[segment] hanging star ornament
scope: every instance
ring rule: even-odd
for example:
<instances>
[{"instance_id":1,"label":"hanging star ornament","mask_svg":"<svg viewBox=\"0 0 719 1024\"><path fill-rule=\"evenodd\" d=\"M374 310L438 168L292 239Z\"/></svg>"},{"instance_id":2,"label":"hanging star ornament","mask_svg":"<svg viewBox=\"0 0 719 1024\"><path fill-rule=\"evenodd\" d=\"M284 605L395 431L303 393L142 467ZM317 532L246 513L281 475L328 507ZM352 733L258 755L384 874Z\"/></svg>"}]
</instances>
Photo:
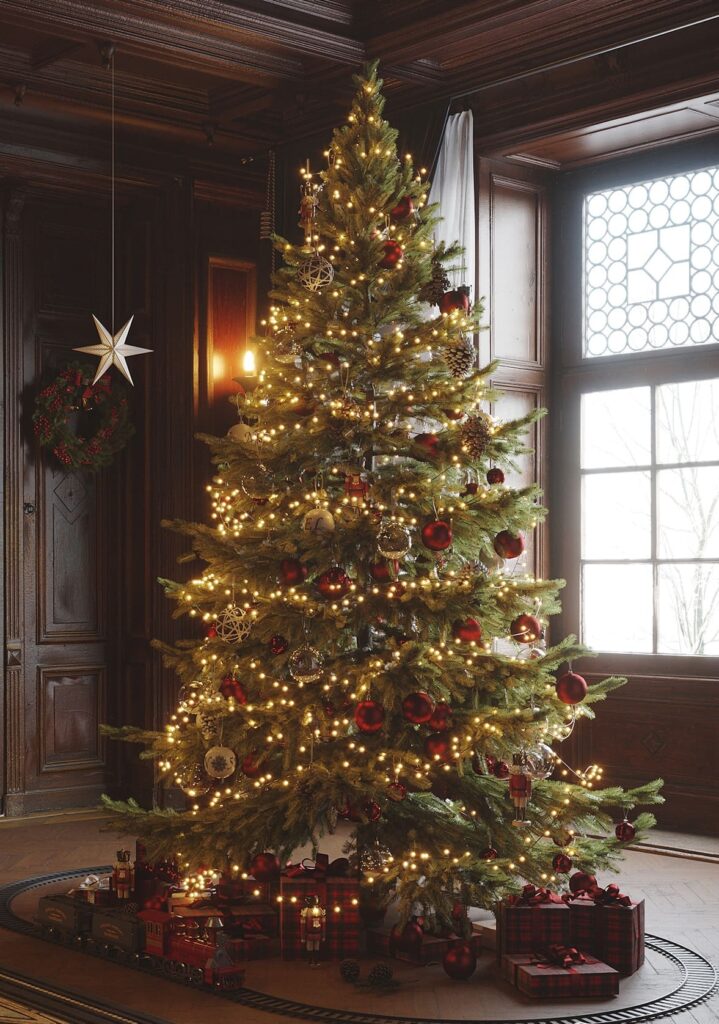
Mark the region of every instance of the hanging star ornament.
<instances>
[{"instance_id":1,"label":"hanging star ornament","mask_svg":"<svg viewBox=\"0 0 719 1024\"><path fill-rule=\"evenodd\" d=\"M119 331L113 336L93 314L93 318L100 340L100 344L72 349L76 351L99 356L100 360L93 382L94 385L112 365L116 366L129 382L134 386L127 363L126 358L134 355L148 353L153 350L126 344L126 340L134 317L134 314Z\"/></svg>"}]
</instances>

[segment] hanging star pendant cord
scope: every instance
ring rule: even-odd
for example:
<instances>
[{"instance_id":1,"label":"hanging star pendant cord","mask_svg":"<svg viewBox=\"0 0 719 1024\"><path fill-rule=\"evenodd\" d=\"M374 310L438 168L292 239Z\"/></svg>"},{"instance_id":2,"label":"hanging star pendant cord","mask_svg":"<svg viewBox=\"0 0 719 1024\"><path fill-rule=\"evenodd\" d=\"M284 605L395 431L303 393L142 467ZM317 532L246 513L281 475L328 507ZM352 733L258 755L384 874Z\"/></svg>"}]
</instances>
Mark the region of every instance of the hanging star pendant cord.
<instances>
[{"instance_id":1,"label":"hanging star pendant cord","mask_svg":"<svg viewBox=\"0 0 719 1024\"><path fill-rule=\"evenodd\" d=\"M126 359L134 355L148 353L153 350L126 344L126 340L135 315L131 316L124 326L113 336L93 314L93 318L100 340L100 344L76 348L74 351L100 356L100 361L93 381L94 385L112 365L116 366L129 382L134 386Z\"/></svg>"}]
</instances>

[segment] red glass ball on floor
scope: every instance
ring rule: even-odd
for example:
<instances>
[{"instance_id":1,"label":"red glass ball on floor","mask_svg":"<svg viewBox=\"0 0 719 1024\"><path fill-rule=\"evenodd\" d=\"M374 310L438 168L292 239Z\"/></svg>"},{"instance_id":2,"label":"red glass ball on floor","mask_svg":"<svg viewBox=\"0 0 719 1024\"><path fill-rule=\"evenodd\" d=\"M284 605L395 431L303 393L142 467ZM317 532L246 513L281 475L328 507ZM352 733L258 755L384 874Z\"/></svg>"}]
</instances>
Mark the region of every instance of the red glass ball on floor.
<instances>
[{"instance_id":1,"label":"red glass ball on floor","mask_svg":"<svg viewBox=\"0 0 719 1024\"><path fill-rule=\"evenodd\" d=\"M280 564L280 575L283 582L289 585L296 585L304 581L308 574L308 569L297 558L284 558Z\"/></svg>"},{"instance_id":2,"label":"red glass ball on floor","mask_svg":"<svg viewBox=\"0 0 719 1024\"><path fill-rule=\"evenodd\" d=\"M435 702L429 695L421 691L417 691L409 694L403 699L402 706L402 712L405 719L413 724L423 724L429 722L435 708Z\"/></svg>"},{"instance_id":3,"label":"red glass ball on floor","mask_svg":"<svg viewBox=\"0 0 719 1024\"><path fill-rule=\"evenodd\" d=\"M403 248L396 240L388 239L383 244L383 250L384 254L380 261L379 266L385 269L391 269L403 258Z\"/></svg>"},{"instance_id":4,"label":"red glass ball on floor","mask_svg":"<svg viewBox=\"0 0 719 1024\"><path fill-rule=\"evenodd\" d=\"M513 619L510 625L510 634L518 643L532 643L541 637L542 629L540 622L535 616L528 614L522 614Z\"/></svg>"},{"instance_id":5,"label":"red glass ball on floor","mask_svg":"<svg viewBox=\"0 0 719 1024\"><path fill-rule=\"evenodd\" d=\"M573 862L571 858L565 854L557 853L552 860L552 865L554 870L559 873L567 873L573 868Z\"/></svg>"},{"instance_id":6,"label":"red glass ball on floor","mask_svg":"<svg viewBox=\"0 0 719 1024\"><path fill-rule=\"evenodd\" d=\"M477 964L477 957L474 947L468 942L457 942L448 949L443 958L443 967L448 976L455 980L466 980L475 972Z\"/></svg>"},{"instance_id":7,"label":"red glass ball on floor","mask_svg":"<svg viewBox=\"0 0 719 1024\"><path fill-rule=\"evenodd\" d=\"M564 703L568 705L573 705L582 701L587 694L588 686L586 680L581 676L576 673L570 671L558 678L556 682L556 692L559 699Z\"/></svg>"},{"instance_id":8,"label":"red glass ball on floor","mask_svg":"<svg viewBox=\"0 0 719 1024\"><path fill-rule=\"evenodd\" d=\"M501 468L497 467L491 467L487 473L487 480L490 485L503 484L505 480L505 475Z\"/></svg>"},{"instance_id":9,"label":"red glass ball on floor","mask_svg":"<svg viewBox=\"0 0 719 1024\"><path fill-rule=\"evenodd\" d=\"M424 746L424 751L426 756L431 759L437 758L441 761L446 761L450 760L451 754L451 743L449 735L443 732L437 732L430 735L425 739Z\"/></svg>"},{"instance_id":10,"label":"red glass ball on floor","mask_svg":"<svg viewBox=\"0 0 719 1024\"><path fill-rule=\"evenodd\" d=\"M481 627L477 620L472 618L462 620L455 620L452 627L452 635L454 639L467 643L472 642L478 643L481 639L482 635Z\"/></svg>"},{"instance_id":11,"label":"red glass ball on floor","mask_svg":"<svg viewBox=\"0 0 719 1024\"><path fill-rule=\"evenodd\" d=\"M615 832L616 837L620 842L627 843L633 841L636 837L636 827L626 819L616 825Z\"/></svg>"},{"instance_id":12,"label":"red glass ball on floor","mask_svg":"<svg viewBox=\"0 0 719 1024\"><path fill-rule=\"evenodd\" d=\"M259 882L268 882L276 879L280 877L281 869L280 861L272 852L264 852L255 856L252 860L247 871Z\"/></svg>"},{"instance_id":13,"label":"red glass ball on floor","mask_svg":"<svg viewBox=\"0 0 719 1024\"><path fill-rule=\"evenodd\" d=\"M403 221L410 217L413 213L415 208L413 199L409 196L403 196L398 202L390 211L390 218L395 222Z\"/></svg>"},{"instance_id":14,"label":"red glass ball on floor","mask_svg":"<svg viewBox=\"0 0 719 1024\"><path fill-rule=\"evenodd\" d=\"M270 652L274 655L279 655L287 651L290 642L283 636L279 634L276 634L271 637L269 643Z\"/></svg>"},{"instance_id":15,"label":"red glass ball on floor","mask_svg":"<svg viewBox=\"0 0 719 1024\"><path fill-rule=\"evenodd\" d=\"M358 703L354 712L354 719L357 726L360 731L367 734L372 734L381 730L385 717L385 708L379 703L372 700L365 700Z\"/></svg>"},{"instance_id":16,"label":"red glass ball on floor","mask_svg":"<svg viewBox=\"0 0 719 1024\"><path fill-rule=\"evenodd\" d=\"M451 546L453 537L451 526L445 520L433 520L425 525L422 530L421 535L423 544L429 549L435 551L440 551L445 550Z\"/></svg>"},{"instance_id":17,"label":"red glass ball on floor","mask_svg":"<svg viewBox=\"0 0 719 1024\"><path fill-rule=\"evenodd\" d=\"M523 534L519 533L515 535L508 530L504 530L497 534L494 540L494 550L502 558L510 559L519 557L525 549L525 542Z\"/></svg>"},{"instance_id":18,"label":"red glass ball on floor","mask_svg":"<svg viewBox=\"0 0 719 1024\"><path fill-rule=\"evenodd\" d=\"M595 876L582 871L577 871L569 878L569 887L572 893L576 893L585 890L590 891L597 887L597 881Z\"/></svg>"},{"instance_id":19,"label":"red glass ball on floor","mask_svg":"<svg viewBox=\"0 0 719 1024\"><path fill-rule=\"evenodd\" d=\"M429 728L436 732L443 732L450 728L452 724L452 708L445 702L438 702L435 706L434 710L428 722Z\"/></svg>"},{"instance_id":20,"label":"red glass ball on floor","mask_svg":"<svg viewBox=\"0 0 719 1024\"><path fill-rule=\"evenodd\" d=\"M441 314L449 314L457 310L468 312L470 307L470 301L468 292L463 289L455 289L443 293L439 303L439 309Z\"/></svg>"},{"instance_id":21,"label":"red glass ball on floor","mask_svg":"<svg viewBox=\"0 0 719 1024\"><path fill-rule=\"evenodd\" d=\"M352 581L342 567L338 566L329 569L319 575L315 582L316 588L323 597L338 599L343 597L349 592Z\"/></svg>"}]
</instances>

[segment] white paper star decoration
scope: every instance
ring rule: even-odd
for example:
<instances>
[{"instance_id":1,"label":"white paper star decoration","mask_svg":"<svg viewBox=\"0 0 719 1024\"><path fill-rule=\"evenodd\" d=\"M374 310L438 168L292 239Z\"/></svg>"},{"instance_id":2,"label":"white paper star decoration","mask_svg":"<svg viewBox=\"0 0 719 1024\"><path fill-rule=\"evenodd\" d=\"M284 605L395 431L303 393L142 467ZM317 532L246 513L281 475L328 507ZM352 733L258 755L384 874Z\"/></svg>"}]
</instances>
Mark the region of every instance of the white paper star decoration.
<instances>
[{"instance_id":1,"label":"white paper star decoration","mask_svg":"<svg viewBox=\"0 0 719 1024\"><path fill-rule=\"evenodd\" d=\"M134 317L134 314L119 331L113 336L93 314L93 318L100 340L100 344L72 349L76 351L99 356L100 360L93 382L95 384L112 365L116 366L132 386L132 378L126 360L129 356L151 352L153 350L126 344L126 340Z\"/></svg>"}]
</instances>

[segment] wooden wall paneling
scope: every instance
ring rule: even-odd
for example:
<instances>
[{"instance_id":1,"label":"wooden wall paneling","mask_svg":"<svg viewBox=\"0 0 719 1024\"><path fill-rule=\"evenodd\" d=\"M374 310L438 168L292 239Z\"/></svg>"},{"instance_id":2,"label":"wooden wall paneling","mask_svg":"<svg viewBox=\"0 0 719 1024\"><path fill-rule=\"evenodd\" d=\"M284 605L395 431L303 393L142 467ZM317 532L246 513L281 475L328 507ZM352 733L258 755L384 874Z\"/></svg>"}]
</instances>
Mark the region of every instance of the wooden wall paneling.
<instances>
[{"instance_id":1,"label":"wooden wall paneling","mask_svg":"<svg viewBox=\"0 0 719 1024\"><path fill-rule=\"evenodd\" d=\"M81 768L104 767L104 742L99 733L99 725L106 719L105 684L106 671L104 665L75 667L62 665L38 668L38 705L41 724L39 760L41 772L56 772Z\"/></svg>"}]
</instances>

